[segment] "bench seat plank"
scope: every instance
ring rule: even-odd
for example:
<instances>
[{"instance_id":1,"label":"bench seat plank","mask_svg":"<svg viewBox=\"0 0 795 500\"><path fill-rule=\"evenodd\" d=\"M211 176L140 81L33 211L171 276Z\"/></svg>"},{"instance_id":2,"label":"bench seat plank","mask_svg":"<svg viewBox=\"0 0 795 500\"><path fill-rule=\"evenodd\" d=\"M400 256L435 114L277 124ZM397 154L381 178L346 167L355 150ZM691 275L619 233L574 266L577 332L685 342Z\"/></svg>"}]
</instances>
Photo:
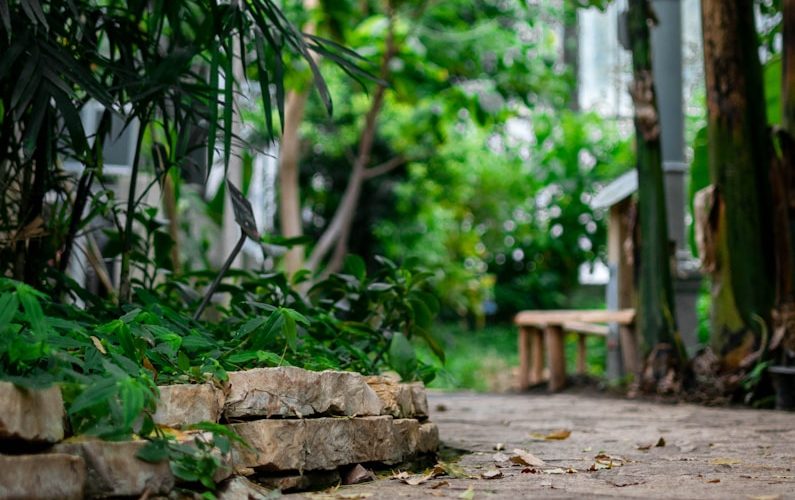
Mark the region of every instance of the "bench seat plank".
<instances>
[{"instance_id":1,"label":"bench seat plank","mask_svg":"<svg viewBox=\"0 0 795 500\"><path fill-rule=\"evenodd\" d=\"M568 322L603 323L617 323L621 325L631 325L635 319L635 309L623 309L621 310L539 310L523 311L518 313L515 318L515 323L519 326L534 326L543 327L549 325L562 325Z\"/></svg>"}]
</instances>

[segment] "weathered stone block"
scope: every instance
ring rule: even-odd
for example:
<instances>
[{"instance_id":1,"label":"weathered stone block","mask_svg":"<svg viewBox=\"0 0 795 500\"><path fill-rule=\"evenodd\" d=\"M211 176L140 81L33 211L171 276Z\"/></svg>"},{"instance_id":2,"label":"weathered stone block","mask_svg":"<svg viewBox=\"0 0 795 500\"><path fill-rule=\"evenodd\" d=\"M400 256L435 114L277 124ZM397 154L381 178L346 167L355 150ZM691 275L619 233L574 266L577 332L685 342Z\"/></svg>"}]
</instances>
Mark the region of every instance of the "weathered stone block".
<instances>
[{"instance_id":1,"label":"weathered stone block","mask_svg":"<svg viewBox=\"0 0 795 500\"><path fill-rule=\"evenodd\" d=\"M399 462L405 451L395 444L395 434L392 417L387 416L349 418L323 418L296 420L262 420L233 424L232 428L252 447L236 446L233 457L235 468L245 467L271 471L331 470L341 465L369 462Z\"/></svg>"},{"instance_id":2,"label":"weathered stone block","mask_svg":"<svg viewBox=\"0 0 795 500\"><path fill-rule=\"evenodd\" d=\"M306 420L306 442L305 447L306 455L304 469L308 470L331 469L342 465L366 462L386 462L396 460L402 451L396 445L394 440L393 419L387 416L346 419L334 419L326 418Z\"/></svg>"},{"instance_id":3,"label":"weathered stone block","mask_svg":"<svg viewBox=\"0 0 795 500\"><path fill-rule=\"evenodd\" d=\"M382 414L387 415L391 415L396 418L409 418L413 416L414 412L412 387L406 384L401 384L387 377L377 376L366 377L367 383L379 397L383 404Z\"/></svg>"},{"instance_id":4,"label":"weathered stone block","mask_svg":"<svg viewBox=\"0 0 795 500\"><path fill-rule=\"evenodd\" d=\"M412 398L412 404L414 413L410 416L420 418L427 418L429 415L426 388L422 382L415 382L407 385L410 387Z\"/></svg>"},{"instance_id":5,"label":"weathered stone block","mask_svg":"<svg viewBox=\"0 0 795 500\"><path fill-rule=\"evenodd\" d=\"M415 453L429 453L436 452L439 447L439 433L437 425L431 422L425 422L420 424L419 429L419 433L417 443L415 449Z\"/></svg>"},{"instance_id":6,"label":"weathered stone block","mask_svg":"<svg viewBox=\"0 0 795 500\"><path fill-rule=\"evenodd\" d=\"M157 424L170 427L181 427L204 421L218 422L222 412L225 400L225 396L222 390L211 384L200 384L198 385L179 385L159 386L160 397L154 419Z\"/></svg>"},{"instance_id":7,"label":"weathered stone block","mask_svg":"<svg viewBox=\"0 0 795 500\"><path fill-rule=\"evenodd\" d=\"M20 439L28 441L56 443L64 438L64 408L60 388L56 386L41 390L27 389L21 388L7 382L0 382L0 439Z\"/></svg>"},{"instance_id":8,"label":"weathered stone block","mask_svg":"<svg viewBox=\"0 0 795 500\"><path fill-rule=\"evenodd\" d=\"M394 432L394 440L396 448L399 452L393 461L386 462L392 464L407 460L418 454L425 453L429 453L437 451L439 443L438 434L438 429L435 424L428 422L422 423L414 419L395 419L393 424Z\"/></svg>"},{"instance_id":9,"label":"weathered stone block","mask_svg":"<svg viewBox=\"0 0 795 500\"><path fill-rule=\"evenodd\" d=\"M366 383L364 377L356 373L335 371L313 372L293 367L280 367L276 368L265 368L229 373L230 392L227 397L225 412L226 418L287 416L299 418L314 415L364 416L381 414L382 402L375 393Z\"/></svg>"},{"instance_id":10,"label":"weathered stone block","mask_svg":"<svg viewBox=\"0 0 795 500\"><path fill-rule=\"evenodd\" d=\"M15 456L0 456L0 499L28 499L32 500L43 499L82 499L84 495L84 490L86 478L86 467L82 458L65 454L48 453L44 454Z\"/></svg>"},{"instance_id":11,"label":"weathered stone block","mask_svg":"<svg viewBox=\"0 0 795 500\"><path fill-rule=\"evenodd\" d=\"M233 451L233 456L232 460L236 468L247 467L273 471L290 470L302 470L304 466L304 444L306 440L306 433L305 420L260 420L230 425L250 447L236 445Z\"/></svg>"},{"instance_id":12,"label":"weathered stone block","mask_svg":"<svg viewBox=\"0 0 795 500\"><path fill-rule=\"evenodd\" d=\"M390 464L395 464L403 461L410 457L414 454L417 447L417 443L419 438L419 431L420 423L414 419L395 419L393 422L393 434L394 432L393 442L395 443L396 451L394 459L387 462Z\"/></svg>"},{"instance_id":13,"label":"weathered stone block","mask_svg":"<svg viewBox=\"0 0 795 500\"><path fill-rule=\"evenodd\" d=\"M139 496L146 492L150 495L167 494L174 487L174 477L170 470L168 462L150 463L138 459L136 455L141 448L146 445L145 441L110 442L97 440L69 443L62 443L55 446L54 451L82 457L86 465L88 480L86 484L86 495L94 497L127 496Z\"/></svg>"},{"instance_id":14,"label":"weathered stone block","mask_svg":"<svg viewBox=\"0 0 795 500\"><path fill-rule=\"evenodd\" d=\"M222 485L219 490L217 497L220 500L262 500L274 498L273 491L267 488L257 484L243 477L238 476L231 479Z\"/></svg>"}]
</instances>

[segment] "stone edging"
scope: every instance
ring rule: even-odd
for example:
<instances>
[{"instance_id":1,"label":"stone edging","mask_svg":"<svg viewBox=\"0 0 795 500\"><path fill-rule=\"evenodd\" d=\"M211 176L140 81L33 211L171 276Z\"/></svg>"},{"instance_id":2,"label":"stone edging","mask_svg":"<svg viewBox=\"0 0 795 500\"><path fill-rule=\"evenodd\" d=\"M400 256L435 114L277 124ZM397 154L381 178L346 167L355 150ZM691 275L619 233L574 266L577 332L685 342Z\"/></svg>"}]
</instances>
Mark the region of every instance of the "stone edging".
<instances>
[{"instance_id":1,"label":"stone edging","mask_svg":"<svg viewBox=\"0 0 795 500\"><path fill-rule=\"evenodd\" d=\"M209 384L160 386L160 399L154 419L158 425L178 428L204 421L228 423L251 447L235 446L217 480L236 474L255 475L263 484L299 487L308 483L301 480L305 471L328 478L338 477L337 468L362 463L400 464L420 454L436 452L438 445L438 428L427 420L428 408L424 386L420 383L401 384L384 377L364 377L356 373L333 371L313 372L291 367L278 367L229 372L229 382L219 386ZM59 388L24 390L6 382L0 382L0 444L20 442L42 449L42 453L26 455L0 455L0 497L63 498L154 495L170 493L176 482L167 463L151 464L135 458L145 441L109 442L81 438L64 441L64 408ZM228 498L235 498L232 490L255 486L241 478L227 481ZM285 481L290 474L298 479Z\"/></svg>"}]
</instances>

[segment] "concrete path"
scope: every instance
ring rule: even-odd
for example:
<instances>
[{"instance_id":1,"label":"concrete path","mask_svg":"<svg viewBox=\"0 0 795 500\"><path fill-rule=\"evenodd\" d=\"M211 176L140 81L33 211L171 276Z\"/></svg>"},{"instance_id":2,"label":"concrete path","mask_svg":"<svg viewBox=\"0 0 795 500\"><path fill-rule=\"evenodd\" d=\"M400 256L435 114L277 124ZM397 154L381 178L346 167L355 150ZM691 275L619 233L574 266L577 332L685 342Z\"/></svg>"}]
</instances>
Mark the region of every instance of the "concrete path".
<instances>
[{"instance_id":1,"label":"concrete path","mask_svg":"<svg viewBox=\"0 0 795 500\"><path fill-rule=\"evenodd\" d=\"M395 479L380 479L375 482L302 496L306 498L388 499L397 498L588 498L795 499L795 413L730 408L710 408L686 404L671 405L579 394L492 395L432 392L429 396L431 419L439 425L442 442L449 447L467 450L457 463L465 477L438 476L413 486ZM529 466L512 463L513 449L521 449L544 461L545 465ZM561 440L547 440L545 436L563 437L569 430L571 435ZM498 442L505 447L495 458Z\"/></svg>"}]
</instances>

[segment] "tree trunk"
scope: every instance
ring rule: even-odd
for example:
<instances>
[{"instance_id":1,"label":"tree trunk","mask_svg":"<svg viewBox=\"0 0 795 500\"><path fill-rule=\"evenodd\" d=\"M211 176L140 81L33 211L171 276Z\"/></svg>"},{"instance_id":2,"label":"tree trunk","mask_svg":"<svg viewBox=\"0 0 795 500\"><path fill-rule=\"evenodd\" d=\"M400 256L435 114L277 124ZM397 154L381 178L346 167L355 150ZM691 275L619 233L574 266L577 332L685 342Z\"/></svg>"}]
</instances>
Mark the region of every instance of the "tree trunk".
<instances>
[{"instance_id":1,"label":"tree trunk","mask_svg":"<svg viewBox=\"0 0 795 500\"><path fill-rule=\"evenodd\" d=\"M279 171L279 220L281 235L286 238L295 238L303 235L300 192L300 138L299 129L304 115L305 107L311 88L294 90L289 92L285 101L285 122L281 141ZM288 275L292 275L304 266L305 252L303 244L290 249L285 256L285 269ZM318 6L317 0L304 0L303 5L304 11L313 12ZM304 28L305 33L315 34L316 29L315 23L310 21Z\"/></svg>"},{"instance_id":2,"label":"tree trunk","mask_svg":"<svg viewBox=\"0 0 795 500\"><path fill-rule=\"evenodd\" d=\"M774 313L774 335L770 346L773 350L783 343L790 350L795 349L795 0L782 0L783 26L783 63L781 97L782 127L778 135L782 154L781 161L774 164L773 185L774 214L776 227L775 231L776 271L776 307Z\"/></svg>"},{"instance_id":3,"label":"tree trunk","mask_svg":"<svg viewBox=\"0 0 795 500\"><path fill-rule=\"evenodd\" d=\"M683 366L684 350L675 322L675 313L671 275L671 244L669 240L665 201L659 117L652 71L650 35L649 23L652 19L649 2L645 0L629 0L629 25L633 67L633 81L630 90L634 103L637 152L639 228L640 232L638 273L639 305L638 327L643 341L643 351L647 362L644 372L644 383L655 385L673 369L678 370Z\"/></svg>"},{"instance_id":4,"label":"tree trunk","mask_svg":"<svg viewBox=\"0 0 795 500\"><path fill-rule=\"evenodd\" d=\"M573 111L579 111L579 48L578 43L579 37L578 6L571 2L564 2L564 9L563 63L571 73L572 83L569 104L569 108Z\"/></svg>"},{"instance_id":5,"label":"tree trunk","mask_svg":"<svg viewBox=\"0 0 795 500\"><path fill-rule=\"evenodd\" d=\"M285 105L285 125L281 142L279 172L279 221L282 236L286 238L299 237L303 235L299 179L300 169L299 161L300 153L300 144L299 127L302 120L309 90L289 92ZM292 275L303 267L304 261L304 246L295 246L289 250L285 257L285 268L288 275Z\"/></svg>"},{"instance_id":6,"label":"tree trunk","mask_svg":"<svg viewBox=\"0 0 795 500\"><path fill-rule=\"evenodd\" d=\"M702 0L702 17L708 116L709 158L710 173L715 192L710 221L715 243L715 269L712 275L712 347L720 358L722 369L733 370L749 365L757 346L766 344L765 335L769 330L774 284L773 274L771 190L769 180L771 161L770 138L767 129L765 106L752 0Z\"/></svg>"}]
</instances>

